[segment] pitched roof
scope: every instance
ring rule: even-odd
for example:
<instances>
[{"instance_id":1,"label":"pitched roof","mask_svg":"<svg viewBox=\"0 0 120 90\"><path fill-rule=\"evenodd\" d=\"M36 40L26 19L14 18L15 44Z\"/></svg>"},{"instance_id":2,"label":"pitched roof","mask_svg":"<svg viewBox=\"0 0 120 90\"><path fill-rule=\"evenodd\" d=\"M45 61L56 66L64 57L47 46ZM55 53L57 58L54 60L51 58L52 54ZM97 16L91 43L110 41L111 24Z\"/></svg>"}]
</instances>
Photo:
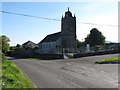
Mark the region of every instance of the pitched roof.
<instances>
[{"instance_id":1,"label":"pitched roof","mask_svg":"<svg viewBox=\"0 0 120 90\"><path fill-rule=\"evenodd\" d=\"M35 43L31 41L28 41L22 44L23 45L31 44L36 45Z\"/></svg>"},{"instance_id":2,"label":"pitched roof","mask_svg":"<svg viewBox=\"0 0 120 90\"><path fill-rule=\"evenodd\" d=\"M57 33L50 34L45 37L40 43L49 42L53 42L57 40L61 35L61 32L57 32Z\"/></svg>"}]
</instances>

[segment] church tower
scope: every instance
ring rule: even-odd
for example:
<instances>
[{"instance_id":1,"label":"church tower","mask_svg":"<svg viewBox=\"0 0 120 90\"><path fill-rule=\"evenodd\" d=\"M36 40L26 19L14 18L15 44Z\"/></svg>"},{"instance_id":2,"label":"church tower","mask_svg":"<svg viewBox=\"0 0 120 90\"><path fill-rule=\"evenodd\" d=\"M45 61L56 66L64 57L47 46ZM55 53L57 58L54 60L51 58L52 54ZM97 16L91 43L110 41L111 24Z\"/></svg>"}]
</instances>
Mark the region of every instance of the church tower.
<instances>
[{"instance_id":1,"label":"church tower","mask_svg":"<svg viewBox=\"0 0 120 90\"><path fill-rule=\"evenodd\" d=\"M62 45L62 48L65 48L65 50L69 50L70 52L74 52L75 51L77 47L76 40L76 19L75 14L73 17L72 14L69 10L69 7L67 12L65 12L65 16L63 17L62 15L61 22L61 39L62 43L61 41Z\"/></svg>"}]
</instances>

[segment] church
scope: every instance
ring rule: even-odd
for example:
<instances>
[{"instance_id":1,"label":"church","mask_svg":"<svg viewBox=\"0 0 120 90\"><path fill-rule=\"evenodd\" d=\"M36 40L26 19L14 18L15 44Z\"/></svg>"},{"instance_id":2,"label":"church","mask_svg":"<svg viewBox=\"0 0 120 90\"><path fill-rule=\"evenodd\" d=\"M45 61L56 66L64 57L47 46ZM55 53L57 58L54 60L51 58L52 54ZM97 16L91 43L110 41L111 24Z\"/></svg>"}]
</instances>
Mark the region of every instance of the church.
<instances>
[{"instance_id":1,"label":"church","mask_svg":"<svg viewBox=\"0 0 120 90\"><path fill-rule=\"evenodd\" d=\"M77 48L76 37L76 18L75 14L74 17L70 11L69 12L69 7L67 12L65 12L65 14L66 15L62 16L61 21L61 32L59 32L47 35L41 42L39 42L38 46L39 44L39 53L64 53L62 52L69 53L67 52L72 53L76 52Z\"/></svg>"}]
</instances>

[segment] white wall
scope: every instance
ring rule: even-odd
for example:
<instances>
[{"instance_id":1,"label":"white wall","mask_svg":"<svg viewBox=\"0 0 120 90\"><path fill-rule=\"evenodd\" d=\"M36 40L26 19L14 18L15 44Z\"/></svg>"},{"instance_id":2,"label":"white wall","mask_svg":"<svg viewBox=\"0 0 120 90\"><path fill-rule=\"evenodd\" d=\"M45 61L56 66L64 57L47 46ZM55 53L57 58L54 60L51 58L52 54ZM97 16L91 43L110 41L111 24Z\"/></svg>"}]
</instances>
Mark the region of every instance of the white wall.
<instances>
[{"instance_id":1,"label":"white wall","mask_svg":"<svg viewBox=\"0 0 120 90\"><path fill-rule=\"evenodd\" d=\"M41 50L44 51L50 51L56 48L56 42L44 42L46 43L41 43Z\"/></svg>"},{"instance_id":2,"label":"white wall","mask_svg":"<svg viewBox=\"0 0 120 90\"><path fill-rule=\"evenodd\" d=\"M61 45L61 39L60 37L57 41L53 42L47 42L39 44L39 47L41 52L47 52L45 53L50 52L54 52L56 50L56 46L59 45Z\"/></svg>"}]
</instances>

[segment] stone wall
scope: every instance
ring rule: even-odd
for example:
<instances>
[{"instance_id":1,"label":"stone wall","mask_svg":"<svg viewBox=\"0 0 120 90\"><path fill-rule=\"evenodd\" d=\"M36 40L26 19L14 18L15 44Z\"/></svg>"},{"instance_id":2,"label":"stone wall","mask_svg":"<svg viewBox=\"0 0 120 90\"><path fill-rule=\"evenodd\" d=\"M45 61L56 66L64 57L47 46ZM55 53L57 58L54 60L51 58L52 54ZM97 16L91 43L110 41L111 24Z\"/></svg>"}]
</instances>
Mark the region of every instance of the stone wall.
<instances>
[{"instance_id":1,"label":"stone wall","mask_svg":"<svg viewBox=\"0 0 120 90\"><path fill-rule=\"evenodd\" d=\"M36 50L32 49L30 50L19 50L11 52L8 54L10 56L24 58L34 58L47 59L47 60L52 59L63 59L63 55L61 54L44 54L40 53L42 54L36 53Z\"/></svg>"},{"instance_id":2,"label":"stone wall","mask_svg":"<svg viewBox=\"0 0 120 90\"><path fill-rule=\"evenodd\" d=\"M100 55L111 54L115 54L120 53L120 50L110 50L108 51L104 51L94 52L86 53L76 54L72 57L74 58L77 58L90 56Z\"/></svg>"}]
</instances>

